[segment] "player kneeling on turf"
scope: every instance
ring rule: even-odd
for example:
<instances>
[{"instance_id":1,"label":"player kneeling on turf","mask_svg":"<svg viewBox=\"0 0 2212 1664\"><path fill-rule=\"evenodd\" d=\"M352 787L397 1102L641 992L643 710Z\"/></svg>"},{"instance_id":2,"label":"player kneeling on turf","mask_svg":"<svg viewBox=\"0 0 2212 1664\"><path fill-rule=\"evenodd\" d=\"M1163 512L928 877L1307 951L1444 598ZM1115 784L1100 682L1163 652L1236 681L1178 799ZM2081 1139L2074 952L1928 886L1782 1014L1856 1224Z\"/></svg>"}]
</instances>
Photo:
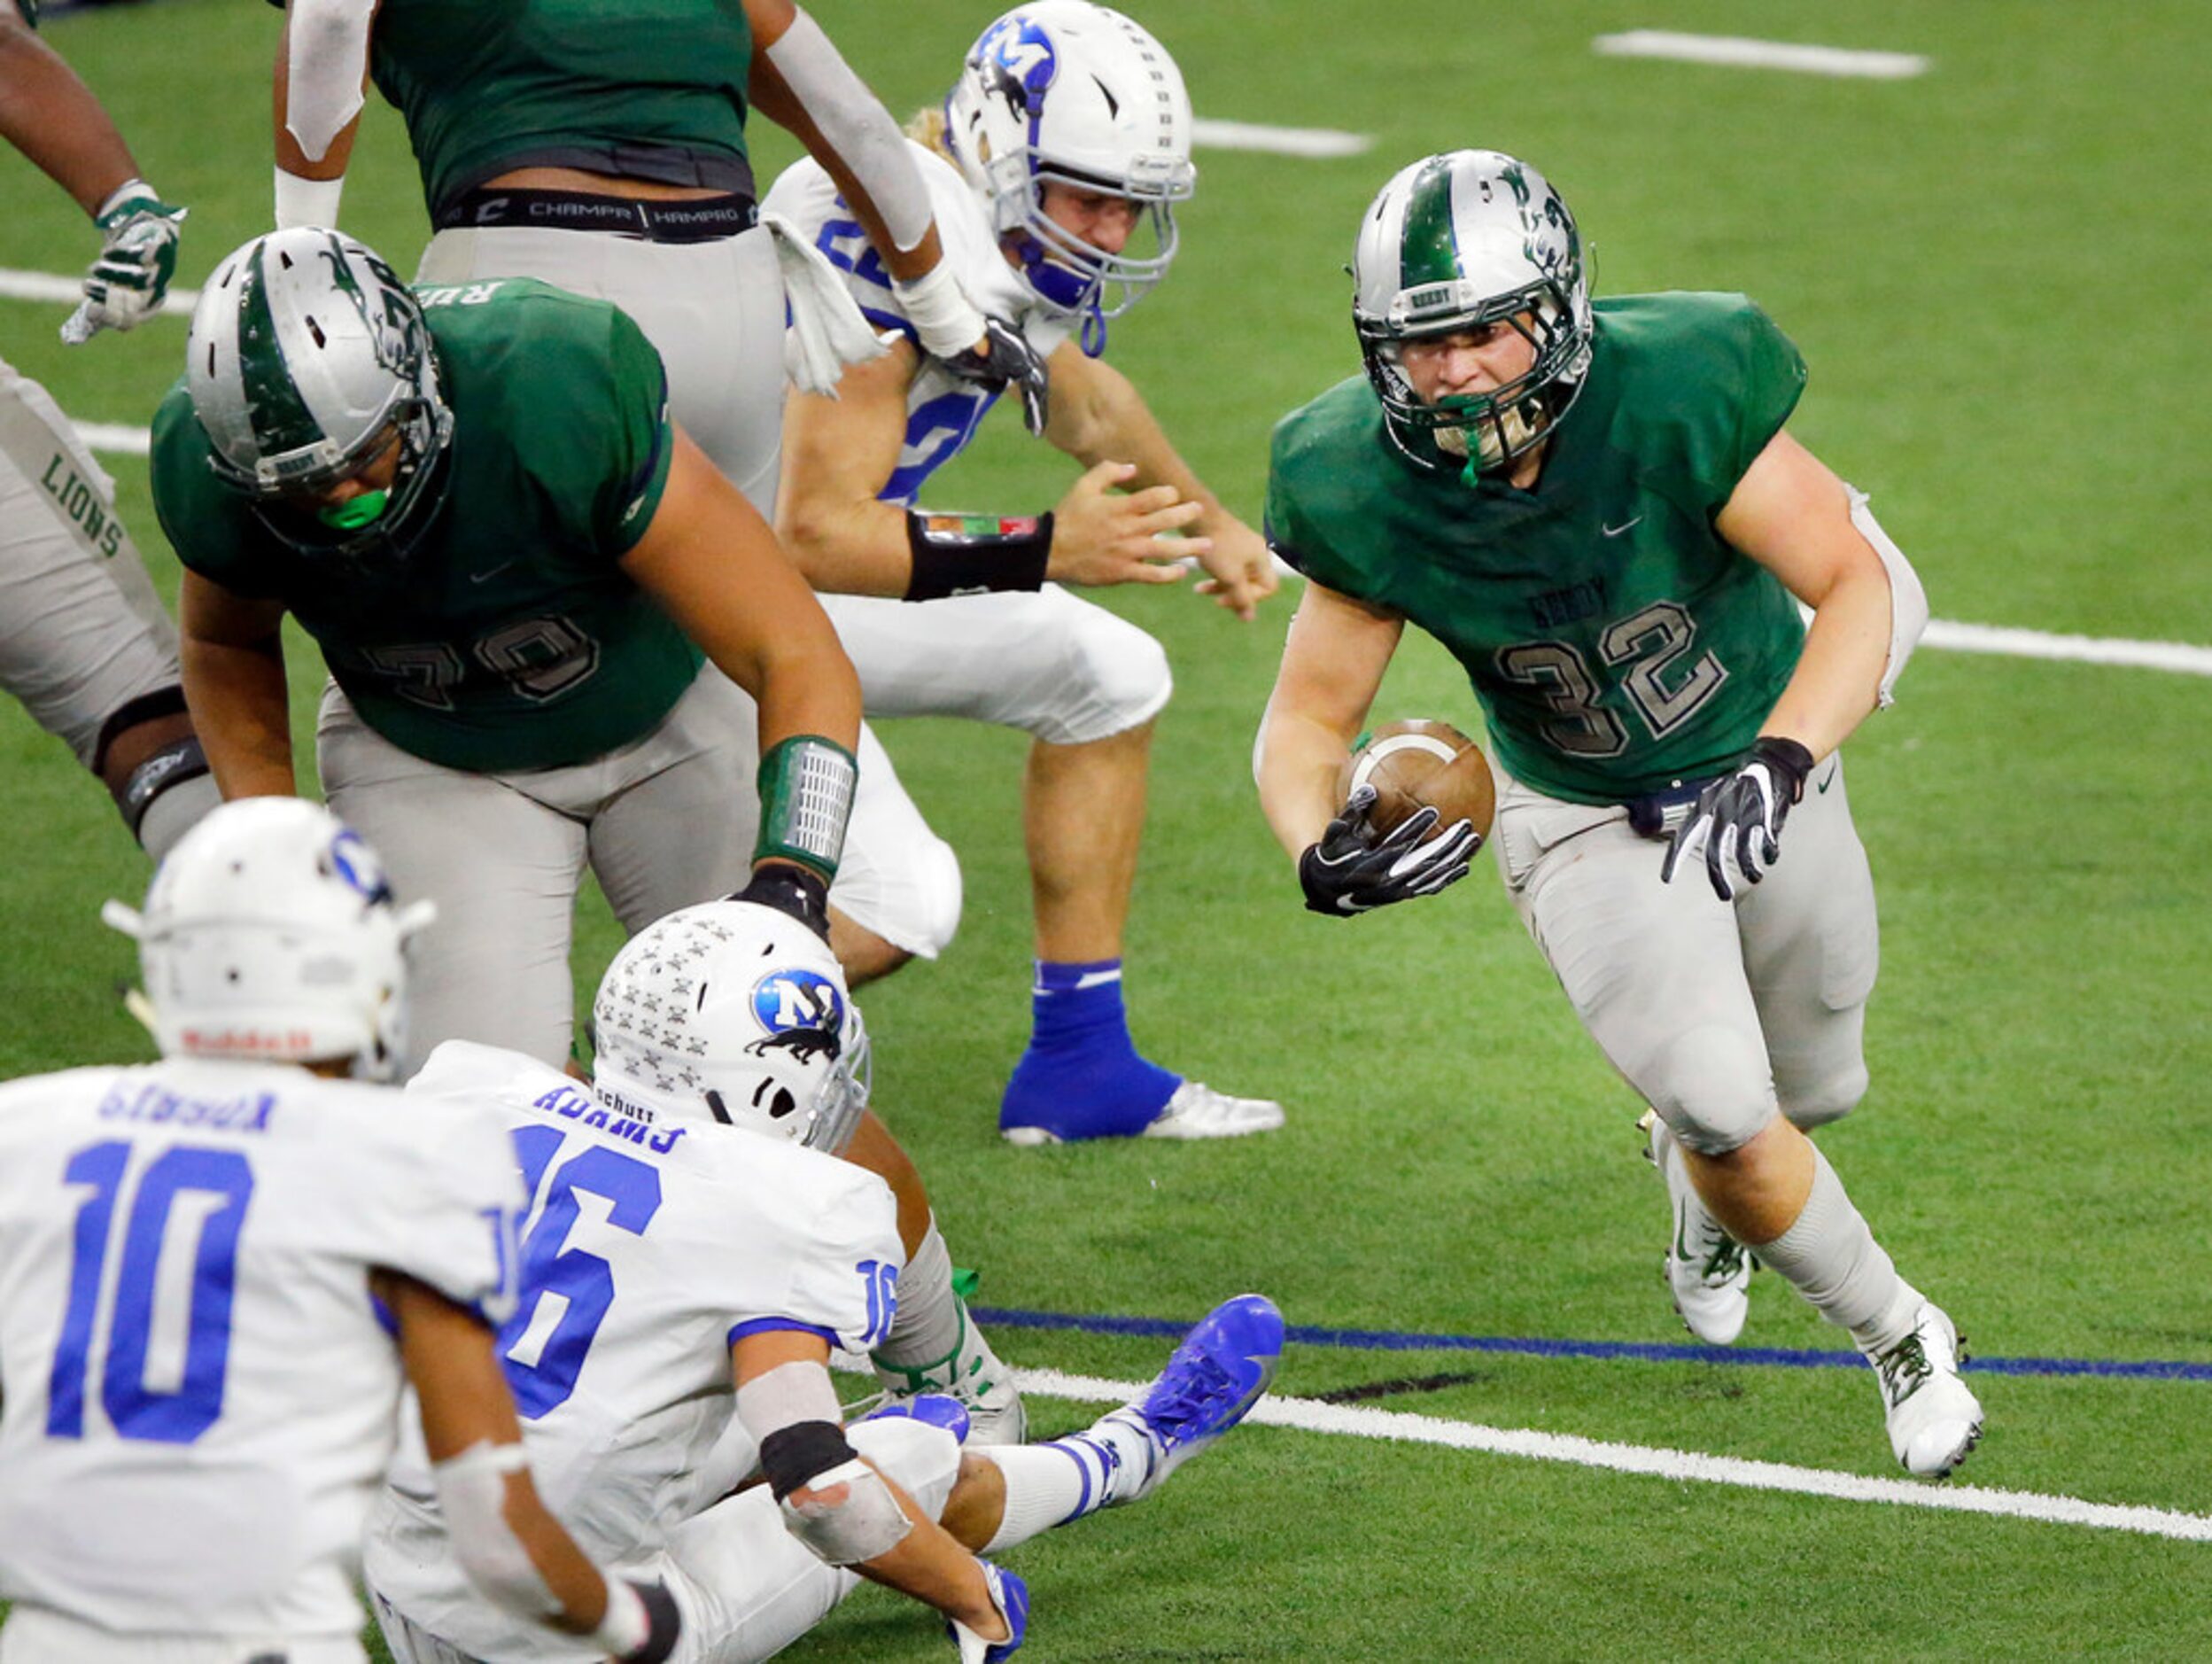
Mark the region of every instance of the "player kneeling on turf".
<instances>
[{"instance_id":1,"label":"player kneeling on turf","mask_svg":"<svg viewBox=\"0 0 2212 1664\"><path fill-rule=\"evenodd\" d=\"M967 1414L955 1400L928 1396L845 1427L827 1365L833 1345L860 1352L880 1343L894 1319L903 1258L893 1195L878 1177L835 1158L865 1108L865 1033L835 960L815 935L772 908L726 900L684 909L640 933L611 964L599 992L600 1071L589 1087L525 1056L455 1041L440 1047L407 1089L410 1100L505 1116L530 1199L522 1230L522 1298L498 1345L528 1427L526 1444L548 1498L593 1550L664 1586L685 1617L682 1660L763 1660L800 1637L865 1577L905 1592L945 1615L966 1660L1003 1660L1021 1644L1028 1600L1021 1579L982 1559L1101 1507L1136 1500L1240 1419L1270 1382L1282 1342L1281 1316L1257 1295L1227 1301L1191 1331L1148 1392L1079 1434L1044 1444L966 1451ZM371 1530L366 1575L396 1660L586 1659L589 1650L555 1648L472 1596L453 1558L451 1526L415 1460L403 1457ZM665 1025L635 1023L640 987L657 989L673 967L683 1044L664 1046Z\"/></svg>"}]
</instances>

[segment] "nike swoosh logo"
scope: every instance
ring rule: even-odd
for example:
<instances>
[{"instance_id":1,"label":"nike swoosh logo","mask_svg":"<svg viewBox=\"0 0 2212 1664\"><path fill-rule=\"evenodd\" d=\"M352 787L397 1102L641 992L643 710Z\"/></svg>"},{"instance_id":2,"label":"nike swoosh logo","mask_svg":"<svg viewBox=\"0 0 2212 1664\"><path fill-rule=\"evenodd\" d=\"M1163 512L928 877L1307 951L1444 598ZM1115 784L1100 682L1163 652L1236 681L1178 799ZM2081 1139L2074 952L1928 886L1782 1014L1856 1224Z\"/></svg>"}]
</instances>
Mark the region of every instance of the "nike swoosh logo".
<instances>
[{"instance_id":1,"label":"nike swoosh logo","mask_svg":"<svg viewBox=\"0 0 2212 1664\"><path fill-rule=\"evenodd\" d=\"M487 581L513 566L516 563L512 559L485 572L469 574L469 581L473 585L481 584Z\"/></svg>"},{"instance_id":2,"label":"nike swoosh logo","mask_svg":"<svg viewBox=\"0 0 2212 1664\"><path fill-rule=\"evenodd\" d=\"M1830 768L1827 777L1817 783L1816 789L1820 794L1826 794L1836 780L1840 771L1840 762Z\"/></svg>"},{"instance_id":3,"label":"nike swoosh logo","mask_svg":"<svg viewBox=\"0 0 2212 1664\"><path fill-rule=\"evenodd\" d=\"M1641 523L1644 516L1640 515L1618 525L1602 525L1602 534L1608 538L1617 537L1625 533Z\"/></svg>"}]
</instances>

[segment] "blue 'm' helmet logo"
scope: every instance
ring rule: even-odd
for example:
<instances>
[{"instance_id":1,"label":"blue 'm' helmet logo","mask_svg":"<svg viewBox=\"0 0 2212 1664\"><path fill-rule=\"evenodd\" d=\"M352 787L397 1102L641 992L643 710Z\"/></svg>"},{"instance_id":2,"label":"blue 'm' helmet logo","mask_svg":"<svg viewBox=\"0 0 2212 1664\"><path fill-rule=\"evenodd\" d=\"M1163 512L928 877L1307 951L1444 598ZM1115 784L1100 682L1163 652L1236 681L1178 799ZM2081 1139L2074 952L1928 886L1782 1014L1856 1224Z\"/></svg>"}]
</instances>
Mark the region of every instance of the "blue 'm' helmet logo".
<instances>
[{"instance_id":1,"label":"blue 'm' helmet logo","mask_svg":"<svg viewBox=\"0 0 2212 1664\"><path fill-rule=\"evenodd\" d=\"M1057 75L1057 58L1050 36L1041 27L1017 14L1001 19L978 42L974 59L984 73L990 90L1005 98L1013 109L1032 119L1041 114L1044 94Z\"/></svg>"},{"instance_id":2,"label":"blue 'm' helmet logo","mask_svg":"<svg viewBox=\"0 0 2212 1664\"><path fill-rule=\"evenodd\" d=\"M332 871L346 885L361 895L372 906L393 901L392 888L373 852L351 828L342 828L335 835L328 853Z\"/></svg>"},{"instance_id":3,"label":"blue 'm' helmet logo","mask_svg":"<svg viewBox=\"0 0 2212 1664\"><path fill-rule=\"evenodd\" d=\"M798 1056L825 1055L834 1060L842 1051L845 999L831 978L808 968L788 968L769 973L757 984L752 995L753 1012L765 1036L745 1049L761 1054L772 1050L788 1050Z\"/></svg>"}]
</instances>

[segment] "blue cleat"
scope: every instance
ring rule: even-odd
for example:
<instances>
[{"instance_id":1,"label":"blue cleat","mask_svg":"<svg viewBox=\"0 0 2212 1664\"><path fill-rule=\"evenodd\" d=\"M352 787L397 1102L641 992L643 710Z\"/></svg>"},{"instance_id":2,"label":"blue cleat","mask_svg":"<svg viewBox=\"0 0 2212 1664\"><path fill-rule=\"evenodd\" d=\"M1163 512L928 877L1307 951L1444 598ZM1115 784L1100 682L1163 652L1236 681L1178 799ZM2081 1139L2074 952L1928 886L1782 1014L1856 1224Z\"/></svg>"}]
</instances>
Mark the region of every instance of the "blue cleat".
<instances>
[{"instance_id":1,"label":"blue cleat","mask_svg":"<svg viewBox=\"0 0 2212 1664\"><path fill-rule=\"evenodd\" d=\"M966 1443L972 1424L968 1407L951 1394L927 1392L906 1398L889 1401L859 1419L863 1421L888 1419L911 1419L950 1431L959 1443Z\"/></svg>"},{"instance_id":2,"label":"blue cleat","mask_svg":"<svg viewBox=\"0 0 2212 1664\"><path fill-rule=\"evenodd\" d=\"M1144 1465L1124 1459L1114 1476L1109 1506L1135 1501L1149 1494L1176 1468L1213 1443L1240 1421L1272 1384L1285 1336L1284 1319L1271 1300L1249 1293L1222 1302L1190 1331L1150 1388L1137 1401L1105 1417L1102 1422L1136 1430L1143 1435Z\"/></svg>"},{"instance_id":3,"label":"blue cleat","mask_svg":"<svg viewBox=\"0 0 2212 1664\"><path fill-rule=\"evenodd\" d=\"M956 1620L947 1620L946 1628L959 1651L961 1664L999 1664L1012 1656L1025 1641L1030 1600L1025 1582L1015 1574L984 1559L981 1561L990 1596L1009 1627L1009 1638L997 1642L988 1642Z\"/></svg>"}]
</instances>

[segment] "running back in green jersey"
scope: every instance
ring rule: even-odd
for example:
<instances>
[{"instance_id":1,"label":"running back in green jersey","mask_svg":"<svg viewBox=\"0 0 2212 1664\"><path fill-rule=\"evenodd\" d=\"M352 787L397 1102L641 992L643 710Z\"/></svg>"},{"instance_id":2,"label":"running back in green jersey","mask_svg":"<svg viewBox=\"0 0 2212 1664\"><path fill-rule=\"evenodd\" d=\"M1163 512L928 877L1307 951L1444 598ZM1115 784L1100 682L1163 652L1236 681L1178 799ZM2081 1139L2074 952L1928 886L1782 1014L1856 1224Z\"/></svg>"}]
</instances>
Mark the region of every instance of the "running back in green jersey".
<instances>
[{"instance_id":1,"label":"running back in green jersey","mask_svg":"<svg viewBox=\"0 0 2212 1664\"><path fill-rule=\"evenodd\" d=\"M375 24L370 65L376 85L404 115L432 214L488 177L525 163L750 191L744 130L752 38L741 0L383 0ZM723 171L703 174L678 161L686 158L718 160Z\"/></svg>"},{"instance_id":2,"label":"running back in green jersey","mask_svg":"<svg viewBox=\"0 0 2212 1664\"><path fill-rule=\"evenodd\" d=\"M1742 296L1673 293L1598 301L1594 360L1579 400L1550 439L1538 483L1525 492L1488 475L1471 487L1458 474L1422 472L1389 444L1373 387L1354 377L1284 419L1274 434L1267 508L1269 541L1292 566L1329 588L1402 615L1441 641L1464 667L1485 711L1493 748L1508 771L1545 792L1575 802L1615 803L1725 770L1751 743L1794 669L1805 634L1797 603L1775 577L1719 538L1712 520L1797 403L1806 373L1794 346Z\"/></svg>"},{"instance_id":3,"label":"running back in green jersey","mask_svg":"<svg viewBox=\"0 0 2212 1664\"><path fill-rule=\"evenodd\" d=\"M413 552L405 557L316 558L276 538L247 499L221 484L209 468L210 448L181 381L155 416L151 463L155 508L183 564L234 594L283 601L320 644L333 675L369 726L410 753L455 769L486 772L560 766L600 756L650 731L689 687L703 660L700 651L617 564L650 525L665 485L673 447L661 361L637 327L619 308L526 279L419 289L455 432L441 463L452 475Z\"/></svg>"}]
</instances>

